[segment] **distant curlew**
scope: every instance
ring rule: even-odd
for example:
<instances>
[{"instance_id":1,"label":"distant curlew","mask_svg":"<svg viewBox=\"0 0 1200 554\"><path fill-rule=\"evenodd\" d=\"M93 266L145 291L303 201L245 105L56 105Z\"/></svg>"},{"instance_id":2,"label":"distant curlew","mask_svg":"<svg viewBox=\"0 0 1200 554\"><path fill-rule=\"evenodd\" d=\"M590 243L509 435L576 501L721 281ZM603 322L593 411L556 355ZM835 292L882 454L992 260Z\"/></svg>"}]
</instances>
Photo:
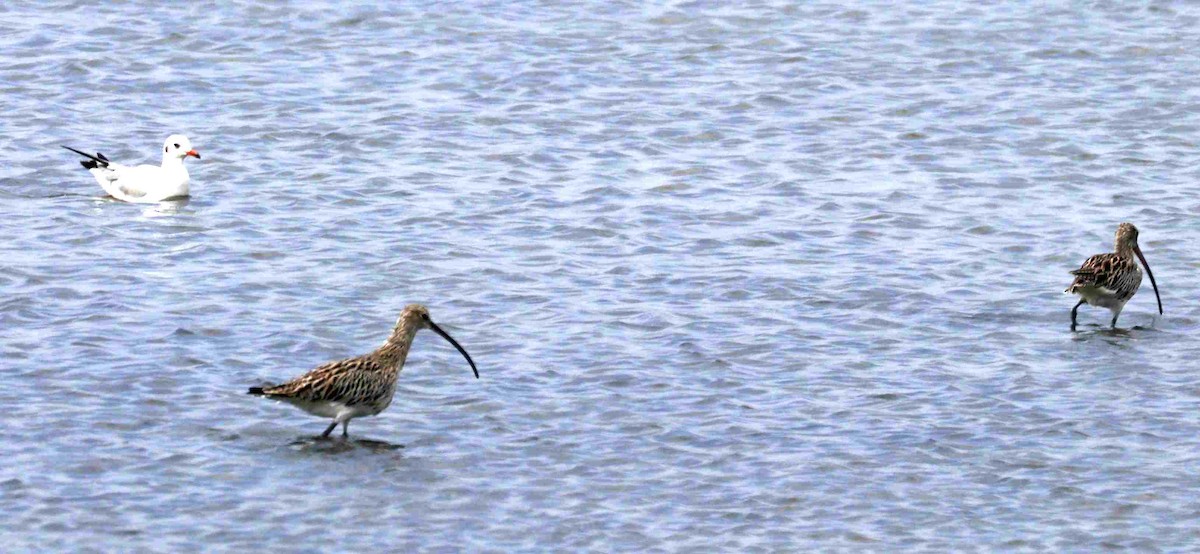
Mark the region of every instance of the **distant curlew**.
<instances>
[{"instance_id":1,"label":"distant curlew","mask_svg":"<svg viewBox=\"0 0 1200 554\"><path fill-rule=\"evenodd\" d=\"M1080 299L1071 312L1071 329L1075 331L1078 307L1085 303L1111 310L1113 314L1111 325L1115 329L1117 319L1125 304L1134 296L1141 284L1141 271L1134 259L1135 254L1144 267L1155 291L1160 315L1164 312L1154 277L1138 245L1138 229L1130 223L1121 223L1116 231L1115 252L1095 255L1087 259L1079 269L1071 272L1075 277L1074 282L1064 291L1080 295Z\"/></svg>"},{"instance_id":2,"label":"distant curlew","mask_svg":"<svg viewBox=\"0 0 1200 554\"><path fill-rule=\"evenodd\" d=\"M394 395L398 375L404 364L411 345L418 329L431 329L451 343L468 361L477 379L479 374L473 361L463 347L431 320L427 308L418 304L412 304L404 308L391 335L383 345L369 354L324 364L288 382L272 387L251 387L249 393L287 402L311 414L335 419L321 436L328 437L338 424L343 424L343 436L348 436L348 422L356 417L377 415L388 407Z\"/></svg>"}]
</instances>

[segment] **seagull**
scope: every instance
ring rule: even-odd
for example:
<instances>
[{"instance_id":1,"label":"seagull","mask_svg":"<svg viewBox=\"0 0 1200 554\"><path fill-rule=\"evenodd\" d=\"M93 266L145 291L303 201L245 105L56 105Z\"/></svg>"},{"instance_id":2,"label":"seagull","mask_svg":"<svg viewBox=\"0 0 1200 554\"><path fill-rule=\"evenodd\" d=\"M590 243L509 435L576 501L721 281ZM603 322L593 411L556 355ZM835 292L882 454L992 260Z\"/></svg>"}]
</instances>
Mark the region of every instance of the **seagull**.
<instances>
[{"instance_id":1,"label":"seagull","mask_svg":"<svg viewBox=\"0 0 1200 554\"><path fill-rule=\"evenodd\" d=\"M94 156L67 146L62 147L90 159L79 163L92 174L103 189L115 199L133 203L155 203L170 199L189 196L189 174L183 162L188 155L200 159L200 154L194 149L186 136L176 134L168 137L164 143L161 166L144 165L128 166L112 163L100 152Z\"/></svg>"}]
</instances>

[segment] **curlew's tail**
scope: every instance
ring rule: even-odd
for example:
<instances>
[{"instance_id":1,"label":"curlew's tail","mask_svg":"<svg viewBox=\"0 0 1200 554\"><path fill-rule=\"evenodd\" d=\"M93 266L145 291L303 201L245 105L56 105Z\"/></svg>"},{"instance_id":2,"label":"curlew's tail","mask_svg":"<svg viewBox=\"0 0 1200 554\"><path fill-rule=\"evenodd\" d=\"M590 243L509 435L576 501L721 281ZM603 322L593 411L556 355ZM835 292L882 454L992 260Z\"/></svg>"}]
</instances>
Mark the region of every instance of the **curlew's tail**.
<instances>
[{"instance_id":1,"label":"curlew's tail","mask_svg":"<svg viewBox=\"0 0 1200 554\"><path fill-rule=\"evenodd\" d=\"M249 387L248 394L260 396L264 396L265 394L263 387Z\"/></svg>"},{"instance_id":2,"label":"curlew's tail","mask_svg":"<svg viewBox=\"0 0 1200 554\"><path fill-rule=\"evenodd\" d=\"M62 147L85 157L89 158L89 160L80 162L83 167L90 170L99 167L108 167L109 161L103 154L98 152L95 156L86 153L64 145Z\"/></svg>"}]
</instances>

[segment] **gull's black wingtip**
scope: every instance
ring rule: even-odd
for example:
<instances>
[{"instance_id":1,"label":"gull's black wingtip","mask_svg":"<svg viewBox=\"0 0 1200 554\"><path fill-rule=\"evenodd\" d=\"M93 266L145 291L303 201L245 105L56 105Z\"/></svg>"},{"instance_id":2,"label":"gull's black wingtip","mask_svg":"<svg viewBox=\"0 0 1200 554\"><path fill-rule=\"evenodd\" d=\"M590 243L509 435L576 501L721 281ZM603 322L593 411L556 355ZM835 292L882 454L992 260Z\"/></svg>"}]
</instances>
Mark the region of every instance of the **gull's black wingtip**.
<instances>
[{"instance_id":1,"label":"gull's black wingtip","mask_svg":"<svg viewBox=\"0 0 1200 554\"><path fill-rule=\"evenodd\" d=\"M98 153L94 156L70 147L63 145L59 146L83 156L89 158L89 161L82 161L80 162L83 167L87 169L93 169L99 167L107 167L109 162L103 155Z\"/></svg>"}]
</instances>

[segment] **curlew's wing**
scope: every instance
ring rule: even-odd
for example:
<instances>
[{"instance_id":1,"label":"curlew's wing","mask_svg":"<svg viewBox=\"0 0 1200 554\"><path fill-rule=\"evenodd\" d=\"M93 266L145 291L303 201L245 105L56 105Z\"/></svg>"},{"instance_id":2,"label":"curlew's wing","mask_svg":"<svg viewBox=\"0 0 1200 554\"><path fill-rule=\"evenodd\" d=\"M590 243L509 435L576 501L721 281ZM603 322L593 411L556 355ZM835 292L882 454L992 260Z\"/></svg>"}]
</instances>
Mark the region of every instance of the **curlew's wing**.
<instances>
[{"instance_id":1,"label":"curlew's wing","mask_svg":"<svg viewBox=\"0 0 1200 554\"><path fill-rule=\"evenodd\" d=\"M280 385L263 389L261 394L268 397L297 399L308 402L339 401L348 404L355 404L354 398L370 396L369 388L379 382L378 377L373 378L386 370L377 360L365 357L357 357L324 364L298 377Z\"/></svg>"},{"instance_id":2,"label":"curlew's wing","mask_svg":"<svg viewBox=\"0 0 1200 554\"><path fill-rule=\"evenodd\" d=\"M1069 272L1076 277L1066 292L1074 292L1083 287L1093 287L1107 290L1114 293L1122 289L1122 279L1126 276L1137 273L1136 262L1131 258L1120 256L1115 253L1104 253L1095 255L1087 259L1079 269Z\"/></svg>"}]
</instances>

